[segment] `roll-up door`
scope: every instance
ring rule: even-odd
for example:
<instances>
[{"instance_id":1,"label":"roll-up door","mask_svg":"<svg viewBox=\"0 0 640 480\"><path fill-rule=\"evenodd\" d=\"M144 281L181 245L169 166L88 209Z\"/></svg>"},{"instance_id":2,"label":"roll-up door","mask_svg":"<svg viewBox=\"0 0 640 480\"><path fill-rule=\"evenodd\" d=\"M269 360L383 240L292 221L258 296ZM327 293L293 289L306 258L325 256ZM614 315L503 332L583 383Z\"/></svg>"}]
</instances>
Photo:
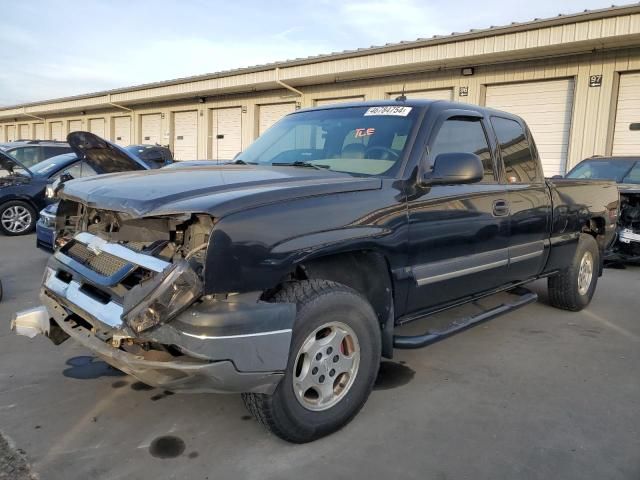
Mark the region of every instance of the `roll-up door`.
<instances>
[{"instance_id":1,"label":"roll-up door","mask_svg":"<svg viewBox=\"0 0 640 480\"><path fill-rule=\"evenodd\" d=\"M81 131L82 129L82 121L80 120L72 120L68 122L69 128L69 133L76 131Z\"/></svg>"},{"instance_id":2,"label":"roll-up door","mask_svg":"<svg viewBox=\"0 0 640 480\"><path fill-rule=\"evenodd\" d=\"M486 92L486 106L518 115L523 118L528 125L533 135L542 163L545 176L549 177L554 175L566 173L567 158L573 107L574 87L573 79L543 81L488 86Z\"/></svg>"},{"instance_id":3,"label":"roll-up door","mask_svg":"<svg viewBox=\"0 0 640 480\"><path fill-rule=\"evenodd\" d=\"M44 124L42 123L36 123L35 125L34 123L35 136L34 134L35 139L40 140L46 139L45 138L45 133Z\"/></svg>"},{"instance_id":4,"label":"roll-up door","mask_svg":"<svg viewBox=\"0 0 640 480\"><path fill-rule=\"evenodd\" d=\"M114 128L114 132L113 139L115 143L121 146L127 146L131 144L131 117L126 116L124 117L115 117L113 121Z\"/></svg>"},{"instance_id":5,"label":"roll-up door","mask_svg":"<svg viewBox=\"0 0 640 480\"><path fill-rule=\"evenodd\" d=\"M353 102L364 101L364 96L354 96L350 97L344 97L325 99L319 99L315 101L315 106L321 106L334 104L345 103Z\"/></svg>"},{"instance_id":6,"label":"roll-up door","mask_svg":"<svg viewBox=\"0 0 640 480\"><path fill-rule=\"evenodd\" d=\"M94 134L101 138L105 138L105 122L104 118L95 118L89 120L89 131Z\"/></svg>"},{"instance_id":7,"label":"roll-up door","mask_svg":"<svg viewBox=\"0 0 640 480\"><path fill-rule=\"evenodd\" d=\"M623 73L620 77L620 84L617 105L612 154L615 155L632 155L636 156L640 155L640 73Z\"/></svg>"},{"instance_id":8,"label":"roll-up door","mask_svg":"<svg viewBox=\"0 0 640 480\"><path fill-rule=\"evenodd\" d=\"M231 160L236 154L242 150L242 115L240 107L215 109L211 111L211 139L212 149L211 158L219 160Z\"/></svg>"},{"instance_id":9,"label":"roll-up door","mask_svg":"<svg viewBox=\"0 0 640 480\"><path fill-rule=\"evenodd\" d=\"M162 121L161 114L146 114L141 116L141 144L162 144L161 140L162 138Z\"/></svg>"},{"instance_id":10,"label":"roll-up door","mask_svg":"<svg viewBox=\"0 0 640 480\"><path fill-rule=\"evenodd\" d=\"M259 134L262 135L266 130L283 117L291 112L295 111L295 103L283 103L279 104L259 105Z\"/></svg>"},{"instance_id":11,"label":"roll-up door","mask_svg":"<svg viewBox=\"0 0 640 480\"><path fill-rule=\"evenodd\" d=\"M177 160L193 160L197 158L197 111L189 111L185 112L174 112L174 158Z\"/></svg>"},{"instance_id":12,"label":"roll-up door","mask_svg":"<svg viewBox=\"0 0 640 480\"><path fill-rule=\"evenodd\" d=\"M409 99L419 99L442 100L446 100L450 101L453 100L453 88L448 88L446 89L438 89L426 90L408 91L404 93L405 96ZM394 99L402 95L404 92L393 92L389 94L390 99Z\"/></svg>"},{"instance_id":13,"label":"roll-up door","mask_svg":"<svg viewBox=\"0 0 640 480\"><path fill-rule=\"evenodd\" d=\"M23 124L19 125L19 138L22 139L31 139L30 129L30 125L26 124Z\"/></svg>"},{"instance_id":14,"label":"roll-up door","mask_svg":"<svg viewBox=\"0 0 640 480\"><path fill-rule=\"evenodd\" d=\"M7 141L9 142L17 140L16 135L16 129L15 125L10 125L6 127L7 131Z\"/></svg>"},{"instance_id":15,"label":"roll-up door","mask_svg":"<svg viewBox=\"0 0 640 480\"><path fill-rule=\"evenodd\" d=\"M50 139L53 140L64 140L62 132L62 128L63 126L62 122L52 122L50 125Z\"/></svg>"}]
</instances>

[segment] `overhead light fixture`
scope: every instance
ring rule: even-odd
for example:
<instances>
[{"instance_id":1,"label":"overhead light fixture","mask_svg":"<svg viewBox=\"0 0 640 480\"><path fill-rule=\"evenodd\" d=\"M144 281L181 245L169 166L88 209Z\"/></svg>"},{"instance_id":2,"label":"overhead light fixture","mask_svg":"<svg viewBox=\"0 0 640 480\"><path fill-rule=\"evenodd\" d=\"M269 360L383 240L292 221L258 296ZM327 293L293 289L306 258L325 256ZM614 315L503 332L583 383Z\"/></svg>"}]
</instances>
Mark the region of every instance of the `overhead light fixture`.
<instances>
[{"instance_id":1,"label":"overhead light fixture","mask_svg":"<svg viewBox=\"0 0 640 480\"><path fill-rule=\"evenodd\" d=\"M201 103L205 103L206 99L206 97L199 97L198 102Z\"/></svg>"},{"instance_id":2,"label":"overhead light fixture","mask_svg":"<svg viewBox=\"0 0 640 480\"><path fill-rule=\"evenodd\" d=\"M79 113L82 115L86 115L86 110L85 112L84 110Z\"/></svg>"},{"instance_id":3,"label":"overhead light fixture","mask_svg":"<svg viewBox=\"0 0 640 480\"><path fill-rule=\"evenodd\" d=\"M474 68L472 67L465 67L464 69L463 67L461 72L463 76L470 76L474 74Z\"/></svg>"}]
</instances>

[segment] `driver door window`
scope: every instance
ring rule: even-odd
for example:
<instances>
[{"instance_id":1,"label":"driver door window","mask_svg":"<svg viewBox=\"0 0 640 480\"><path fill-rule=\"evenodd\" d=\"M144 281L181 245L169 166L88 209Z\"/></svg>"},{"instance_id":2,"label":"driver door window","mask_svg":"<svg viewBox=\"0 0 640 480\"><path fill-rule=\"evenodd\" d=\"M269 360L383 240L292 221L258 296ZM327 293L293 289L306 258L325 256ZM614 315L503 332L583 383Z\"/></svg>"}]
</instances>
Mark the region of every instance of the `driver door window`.
<instances>
[{"instance_id":1,"label":"driver door window","mask_svg":"<svg viewBox=\"0 0 640 480\"><path fill-rule=\"evenodd\" d=\"M481 183L496 183L494 164L484 129L481 123L480 119L454 119L447 119L442 125L432 145L431 158L435 160L438 155L444 153L474 153L481 159L484 169L484 177Z\"/></svg>"}]
</instances>

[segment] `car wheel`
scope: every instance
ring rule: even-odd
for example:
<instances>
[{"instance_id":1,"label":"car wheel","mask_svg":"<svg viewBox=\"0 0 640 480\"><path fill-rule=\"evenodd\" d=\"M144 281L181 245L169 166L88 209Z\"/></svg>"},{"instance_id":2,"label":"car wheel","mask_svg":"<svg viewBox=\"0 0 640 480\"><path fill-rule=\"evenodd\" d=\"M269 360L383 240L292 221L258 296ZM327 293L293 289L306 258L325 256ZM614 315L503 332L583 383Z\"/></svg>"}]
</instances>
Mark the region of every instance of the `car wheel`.
<instances>
[{"instance_id":1,"label":"car wheel","mask_svg":"<svg viewBox=\"0 0 640 480\"><path fill-rule=\"evenodd\" d=\"M298 304L287 369L284 377L272 395L248 393L243 394L244 403L251 414L274 434L285 440L296 443L309 442L334 432L348 423L364 405L371 391L378 372L381 356L380 328L375 314L370 304L360 295L350 288L334 282L321 280L310 280L289 284L274 297L273 301Z\"/></svg>"},{"instance_id":2,"label":"car wheel","mask_svg":"<svg viewBox=\"0 0 640 480\"><path fill-rule=\"evenodd\" d=\"M550 303L554 307L572 311L580 311L590 303L596 288L600 266L600 252L596 241L593 236L586 234L581 234L575 254L570 265L562 271L548 279L548 287Z\"/></svg>"},{"instance_id":3,"label":"car wheel","mask_svg":"<svg viewBox=\"0 0 640 480\"><path fill-rule=\"evenodd\" d=\"M11 201L0 206L0 231L6 235L11 236L16 236L30 233L34 230L36 223L36 213L32 206L25 202L21 201Z\"/></svg>"}]
</instances>

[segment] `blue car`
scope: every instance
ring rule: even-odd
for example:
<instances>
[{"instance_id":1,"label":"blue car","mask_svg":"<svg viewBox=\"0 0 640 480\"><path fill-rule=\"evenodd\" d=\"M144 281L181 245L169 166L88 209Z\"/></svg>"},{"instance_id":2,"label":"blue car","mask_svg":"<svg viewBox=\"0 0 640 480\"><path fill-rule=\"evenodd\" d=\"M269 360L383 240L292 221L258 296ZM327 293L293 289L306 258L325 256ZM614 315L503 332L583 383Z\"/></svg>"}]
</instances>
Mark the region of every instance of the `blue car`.
<instances>
[{"instance_id":1,"label":"blue car","mask_svg":"<svg viewBox=\"0 0 640 480\"><path fill-rule=\"evenodd\" d=\"M80 168L72 169L58 169L60 180L69 181L75 178L91 176L100 174L113 173L156 168L159 162L150 156L143 160L139 154L139 150L151 151L140 145L123 148L105 140L89 132L73 132L66 138L74 153L69 154ZM55 247L55 220L57 209L57 203L52 203L40 211L40 217L36 225L36 243L37 247L47 251L53 251ZM53 186L49 185L47 194L51 201L55 194ZM70 163L70 167L75 164ZM163 157L162 162L166 161Z\"/></svg>"}]
</instances>

